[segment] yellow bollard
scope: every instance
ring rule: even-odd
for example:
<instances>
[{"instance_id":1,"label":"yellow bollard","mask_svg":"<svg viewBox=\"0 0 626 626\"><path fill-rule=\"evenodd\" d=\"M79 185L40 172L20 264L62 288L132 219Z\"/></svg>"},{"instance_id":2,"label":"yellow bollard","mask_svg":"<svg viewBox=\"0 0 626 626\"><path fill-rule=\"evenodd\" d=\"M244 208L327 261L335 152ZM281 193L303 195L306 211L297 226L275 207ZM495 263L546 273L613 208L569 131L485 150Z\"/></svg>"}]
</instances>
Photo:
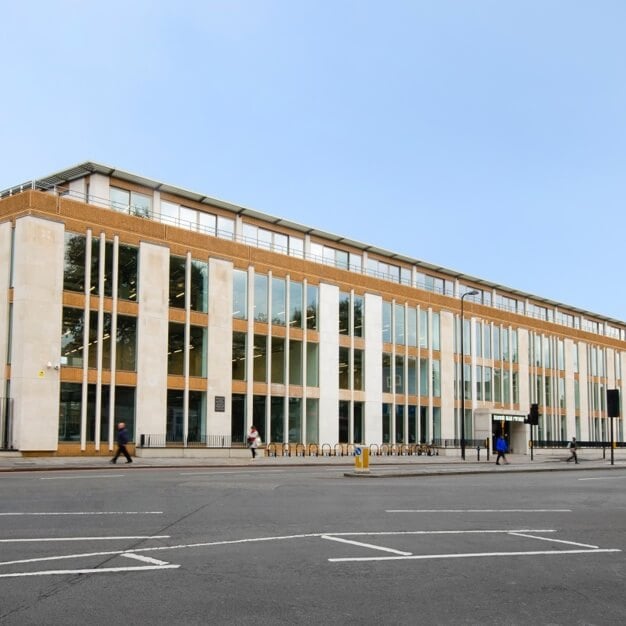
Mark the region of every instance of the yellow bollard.
<instances>
[{"instance_id":1,"label":"yellow bollard","mask_svg":"<svg viewBox=\"0 0 626 626\"><path fill-rule=\"evenodd\" d=\"M369 471L369 449L364 447L357 446L355 449L355 471Z\"/></svg>"}]
</instances>

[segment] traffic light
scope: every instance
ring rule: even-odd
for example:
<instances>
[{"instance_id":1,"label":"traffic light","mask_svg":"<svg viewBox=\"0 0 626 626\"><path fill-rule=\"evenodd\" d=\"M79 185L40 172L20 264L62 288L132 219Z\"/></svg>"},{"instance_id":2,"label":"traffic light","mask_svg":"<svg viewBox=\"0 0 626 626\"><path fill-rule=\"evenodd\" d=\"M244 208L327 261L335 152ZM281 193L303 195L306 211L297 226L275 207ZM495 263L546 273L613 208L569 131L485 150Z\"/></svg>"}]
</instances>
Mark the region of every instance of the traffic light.
<instances>
[{"instance_id":1,"label":"traffic light","mask_svg":"<svg viewBox=\"0 0 626 626\"><path fill-rule=\"evenodd\" d=\"M534 403L536 404L531 404L530 408L530 412L527 419L527 423L531 425L539 425L539 413L538 404Z\"/></svg>"}]
</instances>

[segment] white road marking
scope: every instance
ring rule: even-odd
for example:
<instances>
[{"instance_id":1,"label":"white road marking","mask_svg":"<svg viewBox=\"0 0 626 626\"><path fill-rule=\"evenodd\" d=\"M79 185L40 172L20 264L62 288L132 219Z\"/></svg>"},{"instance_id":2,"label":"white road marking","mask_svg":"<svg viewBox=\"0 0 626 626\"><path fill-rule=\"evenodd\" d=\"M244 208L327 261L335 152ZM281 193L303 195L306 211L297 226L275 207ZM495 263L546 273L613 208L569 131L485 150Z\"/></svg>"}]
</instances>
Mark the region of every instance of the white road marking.
<instances>
[{"instance_id":1,"label":"white road marking","mask_svg":"<svg viewBox=\"0 0 626 626\"><path fill-rule=\"evenodd\" d=\"M511 535L546 541L578 546L583 547L594 549L599 549L599 546L592 545L575 542L556 539L549 537L543 537L535 536L528 534L524 533L512 532Z\"/></svg>"},{"instance_id":2,"label":"white road marking","mask_svg":"<svg viewBox=\"0 0 626 626\"><path fill-rule=\"evenodd\" d=\"M278 470L271 469L267 470L261 469L260 470L240 471L219 471L211 472L213 471L201 472L182 472L178 475L185 476L190 476L213 475L229 475L233 474L240 475L244 474L275 473L281 473L286 472L291 470L287 470L277 469Z\"/></svg>"},{"instance_id":3,"label":"white road marking","mask_svg":"<svg viewBox=\"0 0 626 626\"><path fill-rule=\"evenodd\" d=\"M188 544L180 544L169 546L158 546L132 549L134 553L153 552L171 550L243 544L307 538L318 538L324 536L372 536L395 535L437 535L460 534L506 534L514 532L531 533L548 533L557 531L549 529L505 529L503 530L469 530L465 531L449 530L423 531L399 531L365 532L313 533L229 540ZM109 556L123 554L126 550L117 550L113 551L106 551L34 558L0 562L0 566L38 562L98 556Z\"/></svg>"},{"instance_id":4,"label":"white road marking","mask_svg":"<svg viewBox=\"0 0 626 626\"><path fill-rule=\"evenodd\" d=\"M52 477L41 477L40 480L73 480L87 478L117 478L124 477L124 474L117 474L113 475L109 474L103 475L95 475L91 474L89 475L80 475Z\"/></svg>"},{"instance_id":5,"label":"white road marking","mask_svg":"<svg viewBox=\"0 0 626 626\"><path fill-rule=\"evenodd\" d=\"M573 511L570 509L395 509L391 510L386 510L387 513L525 513L529 512L538 513L551 512L568 513Z\"/></svg>"},{"instance_id":6,"label":"white road marking","mask_svg":"<svg viewBox=\"0 0 626 626\"><path fill-rule=\"evenodd\" d=\"M144 562L153 564L154 565L169 565L169 562L163 561L142 555L136 554L132 552L125 552L120 555L123 557L134 559Z\"/></svg>"},{"instance_id":7,"label":"white road marking","mask_svg":"<svg viewBox=\"0 0 626 626\"><path fill-rule=\"evenodd\" d=\"M401 551L393 549L360 542L352 541L338 537L336 537L329 535L322 535L321 538L333 541L345 543L358 546L392 553L405 556L413 554L410 552Z\"/></svg>"},{"instance_id":8,"label":"white road marking","mask_svg":"<svg viewBox=\"0 0 626 626\"><path fill-rule=\"evenodd\" d=\"M407 560L419 560L442 559L490 557L515 556L563 555L570 554L588 554L599 553L622 552L618 549L598 549L596 550L562 550L558 551L498 552L472 553L423 555L400 556L364 557L330 558L328 562L355 562L378 561Z\"/></svg>"},{"instance_id":9,"label":"white road marking","mask_svg":"<svg viewBox=\"0 0 626 626\"><path fill-rule=\"evenodd\" d=\"M583 478L582 478L577 479L580 481L599 480L624 480L624 476L606 476L604 477Z\"/></svg>"},{"instance_id":10,"label":"white road marking","mask_svg":"<svg viewBox=\"0 0 626 626\"><path fill-rule=\"evenodd\" d=\"M163 511L103 511L99 512L94 512L0 512L0 516L69 516L92 515L154 515L163 514Z\"/></svg>"},{"instance_id":11,"label":"white road marking","mask_svg":"<svg viewBox=\"0 0 626 626\"><path fill-rule=\"evenodd\" d=\"M82 541L98 541L121 540L155 539L161 539L170 538L170 535L158 535L156 536L104 536L96 537L69 537L47 538L29 538L7 539L0 539L0 543L11 543L34 542L59 542Z\"/></svg>"},{"instance_id":12,"label":"white road marking","mask_svg":"<svg viewBox=\"0 0 626 626\"><path fill-rule=\"evenodd\" d=\"M177 569L181 565L161 565L159 566L146 566L128 567L85 569L63 570L49 570L34 572L28 572L5 574L0 574L0 578L29 577L38 576L61 575L90 574L115 573L122 572L139 572L151 570Z\"/></svg>"}]
</instances>

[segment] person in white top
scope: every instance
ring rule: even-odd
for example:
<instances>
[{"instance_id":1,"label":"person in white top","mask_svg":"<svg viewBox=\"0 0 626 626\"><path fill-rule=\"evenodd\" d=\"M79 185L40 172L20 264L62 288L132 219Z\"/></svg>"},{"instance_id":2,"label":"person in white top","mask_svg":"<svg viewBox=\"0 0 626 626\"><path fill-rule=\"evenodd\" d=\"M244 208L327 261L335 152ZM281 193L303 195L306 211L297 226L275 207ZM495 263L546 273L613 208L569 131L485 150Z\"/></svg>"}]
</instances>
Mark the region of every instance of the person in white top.
<instances>
[{"instance_id":1,"label":"person in white top","mask_svg":"<svg viewBox=\"0 0 626 626\"><path fill-rule=\"evenodd\" d=\"M248 434L247 439L247 443L252 455L252 459L256 458L256 450L261 442L260 437L258 432L254 425L252 425Z\"/></svg>"}]
</instances>

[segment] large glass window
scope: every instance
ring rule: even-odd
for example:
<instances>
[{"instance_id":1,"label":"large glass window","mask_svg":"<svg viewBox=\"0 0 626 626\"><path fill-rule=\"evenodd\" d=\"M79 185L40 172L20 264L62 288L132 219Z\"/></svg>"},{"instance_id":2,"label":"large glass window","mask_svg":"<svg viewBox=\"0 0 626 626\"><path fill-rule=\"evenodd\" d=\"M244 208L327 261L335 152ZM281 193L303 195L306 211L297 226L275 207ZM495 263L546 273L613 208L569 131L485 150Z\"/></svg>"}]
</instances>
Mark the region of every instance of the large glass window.
<instances>
[{"instance_id":1,"label":"large glass window","mask_svg":"<svg viewBox=\"0 0 626 626\"><path fill-rule=\"evenodd\" d=\"M306 399L306 439L307 443L319 443L319 399Z\"/></svg>"},{"instance_id":2,"label":"large glass window","mask_svg":"<svg viewBox=\"0 0 626 626\"><path fill-rule=\"evenodd\" d=\"M233 317L237 319L247 319L247 272L240 270L233 270Z\"/></svg>"},{"instance_id":3,"label":"large glass window","mask_svg":"<svg viewBox=\"0 0 626 626\"><path fill-rule=\"evenodd\" d=\"M275 396L271 397L270 410L271 441L280 443L284 443L284 398Z\"/></svg>"},{"instance_id":4,"label":"large glass window","mask_svg":"<svg viewBox=\"0 0 626 626\"><path fill-rule=\"evenodd\" d=\"M339 401L338 412L338 432L339 436L338 443L349 443L349 429L350 407L350 401Z\"/></svg>"},{"instance_id":5,"label":"large glass window","mask_svg":"<svg viewBox=\"0 0 626 626\"><path fill-rule=\"evenodd\" d=\"M166 442L182 442L184 433L184 394L183 390L173 389L168 389L167 394L166 425Z\"/></svg>"},{"instance_id":6,"label":"large glass window","mask_svg":"<svg viewBox=\"0 0 626 626\"><path fill-rule=\"evenodd\" d=\"M184 373L184 332L185 328L184 324L169 322L168 345L168 375L178 375L182 376Z\"/></svg>"},{"instance_id":7,"label":"large glass window","mask_svg":"<svg viewBox=\"0 0 626 626\"><path fill-rule=\"evenodd\" d=\"M394 319L395 317L395 335L394 339L396 344L404 345L406 344L405 325L405 309L404 305L396 304L394 312L395 312Z\"/></svg>"},{"instance_id":8,"label":"large glass window","mask_svg":"<svg viewBox=\"0 0 626 626\"><path fill-rule=\"evenodd\" d=\"M189 330L190 334L189 339L189 375L197 377L206 377L206 360L205 356L207 349L207 329L203 327L191 325Z\"/></svg>"},{"instance_id":9,"label":"large glass window","mask_svg":"<svg viewBox=\"0 0 626 626\"><path fill-rule=\"evenodd\" d=\"M133 215L143 217L150 217L152 210L152 198L147 195L114 187L110 187L110 202L113 209Z\"/></svg>"},{"instance_id":10,"label":"large glass window","mask_svg":"<svg viewBox=\"0 0 626 626\"><path fill-rule=\"evenodd\" d=\"M307 375L307 386L312 387L319 387L319 355L318 344L310 342L307 342Z\"/></svg>"},{"instance_id":11,"label":"large glass window","mask_svg":"<svg viewBox=\"0 0 626 626\"><path fill-rule=\"evenodd\" d=\"M288 404L289 408L289 416L288 443L298 443L303 441L302 432L302 398L289 398Z\"/></svg>"},{"instance_id":12,"label":"large glass window","mask_svg":"<svg viewBox=\"0 0 626 626\"><path fill-rule=\"evenodd\" d=\"M404 375L404 357L401 355L396 355L395 360L395 393L402 394L405 392Z\"/></svg>"},{"instance_id":13,"label":"large glass window","mask_svg":"<svg viewBox=\"0 0 626 626\"><path fill-rule=\"evenodd\" d=\"M339 333L345 335L350 335L350 294L345 292L339 292Z\"/></svg>"},{"instance_id":14,"label":"large glass window","mask_svg":"<svg viewBox=\"0 0 626 626\"><path fill-rule=\"evenodd\" d=\"M231 441L234 443L243 443L246 439L246 429L245 425L246 413L246 398L245 394L232 394L231 403ZM253 424L256 424L253 419Z\"/></svg>"},{"instance_id":15,"label":"large glass window","mask_svg":"<svg viewBox=\"0 0 626 626\"><path fill-rule=\"evenodd\" d=\"M383 301L382 306L382 339L383 343L392 343L392 306L390 302Z\"/></svg>"},{"instance_id":16,"label":"large glass window","mask_svg":"<svg viewBox=\"0 0 626 626\"><path fill-rule=\"evenodd\" d=\"M206 392L190 390L188 394L188 442L206 443Z\"/></svg>"},{"instance_id":17,"label":"large glass window","mask_svg":"<svg viewBox=\"0 0 626 626\"><path fill-rule=\"evenodd\" d=\"M428 347L428 314L427 310L421 309L419 311L419 347Z\"/></svg>"},{"instance_id":18,"label":"large glass window","mask_svg":"<svg viewBox=\"0 0 626 626\"><path fill-rule=\"evenodd\" d=\"M118 250L118 299L137 301L138 277L138 249L130 246L120 244Z\"/></svg>"},{"instance_id":19,"label":"large glass window","mask_svg":"<svg viewBox=\"0 0 626 626\"><path fill-rule=\"evenodd\" d=\"M118 315L117 320L116 347L116 369L126 371L136 371L136 339L137 319L129 316Z\"/></svg>"},{"instance_id":20,"label":"large glass window","mask_svg":"<svg viewBox=\"0 0 626 626\"><path fill-rule=\"evenodd\" d=\"M339 347L339 389L350 389L350 375L349 348Z\"/></svg>"},{"instance_id":21,"label":"large glass window","mask_svg":"<svg viewBox=\"0 0 626 626\"><path fill-rule=\"evenodd\" d=\"M289 345L289 384L301 386L303 378L302 373L303 369L302 362L302 341L290 340Z\"/></svg>"},{"instance_id":22,"label":"large glass window","mask_svg":"<svg viewBox=\"0 0 626 626\"><path fill-rule=\"evenodd\" d=\"M360 391L364 390L364 351L359 349L353 349L353 378L354 390Z\"/></svg>"},{"instance_id":23,"label":"large glass window","mask_svg":"<svg viewBox=\"0 0 626 626\"><path fill-rule=\"evenodd\" d=\"M82 309L64 307L63 311L61 353L65 360L64 364L70 367L83 367L83 345L84 323L84 314Z\"/></svg>"},{"instance_id":24,"label":"large glass window","mask_svg":"<svg viewBox=\"0 0 626 626\"><path fill-rule=\"evenodd\" d=\"M208 263L196 260L191 260L190 306L191 310L207 313L208 307Z\"/></svg>"},{"instance_id":25,"label":"large glass window","mask_svg":"<svg viewBox=\"0 0 626 626\"><path fill-rule=\"evenodd\" d=\"M382 389L383 393L392 393L392 377L391 354L389 353L382 353Z\"/></svg>"},{"instance_id":26,"label":"large glass window","mask_svg":"<svg viewBox=\"0 0 626 626\"><path fill-rule=\"evenodd\" d=\"M355 294L354 299L353 322L353 335L356 337L362 337L364 332L364 297Z\"/></svg>"},{"instance_id":27,"label":"large glass window","mask_svg":"<svg viewBox=\"0 0 626 626\"><path fill-rule=\"evenodd\" d=\"M388 403L382 403L382 443L387 443L387 444L391 442L391 418L392 404Z\"/></svg>"},{"instance_id":28,"label":"large glass window","mask_svg":"<svg viewBox=\"0 0 626 626\"><path fill-rule=\"evenodd\" d=\"M169 306L182 309L185 309L185 288L186 266L186 259L183 257L170 256L169 279Z\"/></svg>"},{"instance_id":29,"label":"large glass window","mask_svg":"<svg viewBox=\"0 0 626 626\"><path fill-rule=\"evenodd\" d=\"M408 357L407 360L408 365L407 390L409 395L417 395L417 360L413 357Z\"/></svg>"},{"instance_id":30,"label":"large glass window","mask_svg":"<svg viewBox=\"0 0 626 626\"><path fill-rule=\"evenodd\" d=\"M258 322L267 323L268 321L268 276L261 274L255 274L254 283L254 321Z\"/></svg>"},{"instance_id":31,"label":"large glass window","mask_svg":"<svg viewBox=\"0 0 626 626\"><path fill-rule=\"evenodd\" d=\"M266 409L267 397L263 395L253 395L253 402L252 423L257 429L262 441L267 441L266 435L267 431L266 426Z\"/></svg>"},{"instance_id":32,"label":"large glass window","mask_svg":"<svg viewBox=\"0 0 626 626\"><path fill-rule=\"evenodd\" d=\"M83 293L85 288L86 236L65 232L65 239L64 262L64 290L73 291Z\"/></svg>"},{"instance_id":33,"label":"large glass window","mask_svg":"<svg viewBox=\"0 0 626 626\"><path fill-rule=\"evenodd\" d=\"M303 308L303 286L301 282L294 281L290 281L289 286L289 325L293 328L303 328L303 318L302 314Z\"/></svg>"},{"instance_id":34,"label":"large glass window","mask_svg":"<svg viewBox=\"0 0 626 626\"><path fill-rule=\"evenodd\" d=\"M432 360L432 385L433 383L432 393L433 397L441 397L441 384L440 361L438 360Z\"/></svg>"},{"instance_id":35,"label":"large glass window","mask_svg":"<svg viewBox=\"0 0 626 626\"><path fill-rule=\"evenodd\" d=\"M232 376L233 380L246 380L246 333L240 332L233 332L232 345Z\"/></svg>"},{"instance_id":36,"label":"large glass window","mask_svg":"<svg viewBox=\"0 0 626 626\"><path fill-rule=\"evenodd\" d=\"M365 441L364 426L364 406L363 402L353 402L353 443L362 443Z\"/></svg>"},{"instance_id":37,"label":"large glass window","mask_svg":"<svg viewBox=\"0 0 626 626\"><path fill-rule=\"evenodd\" d=\"M275 325L285 326L286 308L286 294L285 279L273 277L272 280L272 323Z\"/></svg>"},{"instance_id":38,"label":"large glass window","mask_svg":"<svg viewBox=\"0 0 626 626\"><path fill-rule=\"evenodd\" d=\"M271 377L271 382L275 384L285 384L285 339L281 337L271 337L271 344L272 348L271 368L272 372Z\"/></svg>"},{"instance_id":39,"label":"large glass window","mask_svg":"<svg viewBox=\"0 0 626 626\"><path fill-rule=\"evenodd\" d=\"M267 382L267 336L263 335L255 334L254 337L253 372L253 380L256 382Z\"/></svg>"},{"instance_id":40,"label":"large glass window","mask_svg":"<svg viewBox=\"0 0 626 626\"><path fill-rule=\"evenodd\" d=\"M417 310L410 306L407 310L407 345L413 347L417 347Z\"/></svg>"},{"instance_id":41,"label":"large glass window","mask_svg":"<svg viewBox=\"0 0 626 626\"><path fill-rule=\"evenodd\" d=\"M406 441L404 435L405 431L404 424L404 405L396 405L395 436L395 443L402 443Z\"/></svg>"},{"instance_id":42,"label":"large glass window","mask_svg":"<svg viewBox=\"0 0 626 626\"><path fill-rule=\"evenodd\" d=\"M62 382L60 389L59 428L58 436L60 442L80 441L81 425L82 387L80 383L66 383Z\"/></svg>"},{"instance_id":43,"label":"large glass window","mask_svg":"<svg viewBox=\"0 0 626 626\"><path fill-rule=\"evenodd\" d=\"M319 294L319 288L315 285L307 285L307 321L306 328L312 330L317 330L318 326L317 318L318 320Z\"/></svg>"}]
</instances>

